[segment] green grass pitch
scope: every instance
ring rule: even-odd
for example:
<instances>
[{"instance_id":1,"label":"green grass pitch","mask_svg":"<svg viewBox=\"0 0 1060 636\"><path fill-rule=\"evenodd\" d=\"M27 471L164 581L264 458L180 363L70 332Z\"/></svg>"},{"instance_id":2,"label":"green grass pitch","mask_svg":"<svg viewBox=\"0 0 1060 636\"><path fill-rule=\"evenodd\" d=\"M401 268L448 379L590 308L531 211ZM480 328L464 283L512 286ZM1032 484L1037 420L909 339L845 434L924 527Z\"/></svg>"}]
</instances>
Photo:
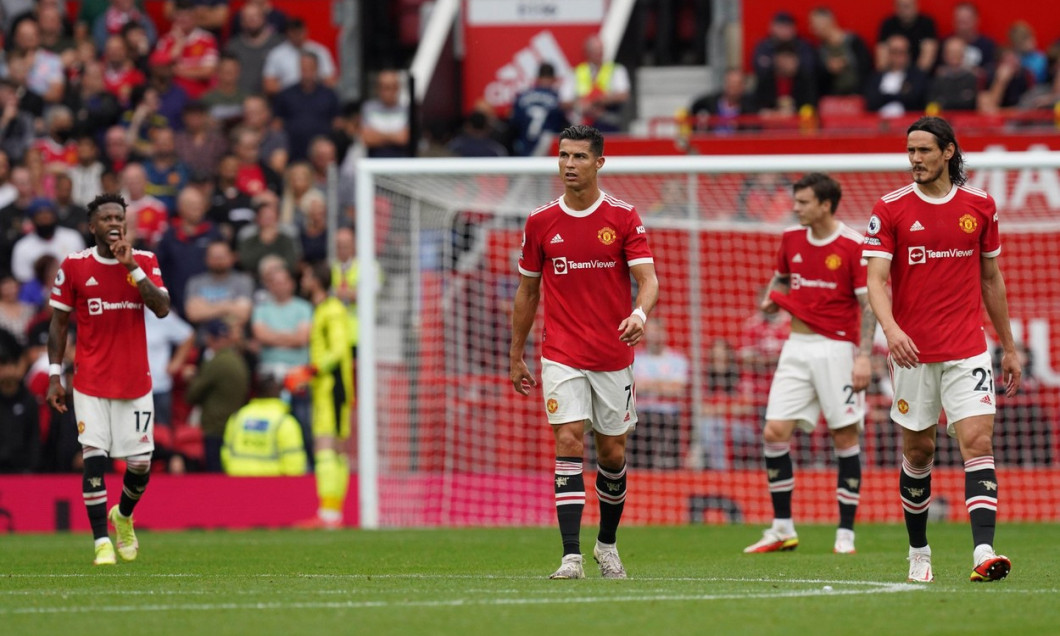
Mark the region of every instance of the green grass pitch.
<instances>
[{"instance_id":1,"label":"green grass pitch","mask_svg":"<svg viewBox=\"0 0 1060 636\"><path fill-rule=\"evenodd\" d=\"M86 534L10 535L0 538L0 633L8 636L60 634L242 635L335 634L490 634L750 634L870 636L876 634L1060 634L1060 531L1057 524L1002 524L996 545L1014 561L1013 574L1004 581L986 584L968 583L972 545L967 524L934 524L929 528L936 582L930 585L908 584L904 528L890 525L859 526L856 555L832 555L832 527L799 526L801 545L795 552L745 556L740 549L758 538L761 528L750 526L634 527L620 529L619 546L630 580L602 581L590 554L594 535L588 528L583 534L587 580L549 581L546 576L559 564L559 535L555 528L355 531L140 532L141 555L135 562L102 568L91 566L91 540Z\"/></svg>"}]
</instances>

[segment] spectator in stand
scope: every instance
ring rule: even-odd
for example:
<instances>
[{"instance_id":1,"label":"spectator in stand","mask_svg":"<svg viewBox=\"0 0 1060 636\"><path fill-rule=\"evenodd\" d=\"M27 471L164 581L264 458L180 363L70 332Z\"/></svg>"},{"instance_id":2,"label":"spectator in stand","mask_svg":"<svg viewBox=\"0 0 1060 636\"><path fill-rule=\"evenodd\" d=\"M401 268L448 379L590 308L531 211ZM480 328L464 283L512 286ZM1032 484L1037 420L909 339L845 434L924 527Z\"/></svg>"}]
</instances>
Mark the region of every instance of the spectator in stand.
<instances>
[{"instance_id":1,"label":"spectator in stand","mask_svg":"<svg viewBox=\"0 0 1060 636\"><path fill-rule=\"evenodd\" d=\"M125 108L129 106L133 89L146 83L147 78L135 65L130 56L127 42L119 33L107 38L103 56L104 64L103 82L106 90L116 97Z\"/></svg>"},{"instance_id":2,"label":"spectator in stand","mask_svg":"<svg viewBox=\"0 0 1060 636\"><path fill-rule=\"evenodd\" d=\"M754 75L759 78L769 72L773 65L776 48L780 45L792 45L799 59L800 66L804 68L812 68L816 62L816 56L812 47L807 41L798 35L795 20L791 13L784 11L778 11L771 20L768 35L755 45L752 55Z\"/></svg>"},{"instance_id":3,"label":"spectator in stand","mask_svg":"<svg viewBox=\"0 0 1060 636\"><path fill-rule=\"evenodd\" d=\"M305 196L304 213L299 224L299 239L303 261L308 264L312 264L327 260L328 252L327 204L324 195L316 190L312 190Z\"/></svg>"},{"instance_id":4,"label":"spectator in stand","mask_svg":"<svg viewBox=\"0 0 1060 636\"><path fill-rule=\"evenodd\" d=\"M629 100L631 85L627 69L621 64L613 61L605 61L602 41L598 35L593 35L586 39L583 48L585 60L574 68L575 92L575 113L587 124L593 126L602 132L615 132L623 129L626 106Z\"/></svg>"},{"instance_id":5,"label":"spectator in stand","mask_svg":"<svg viewBox=\"0 0 1060 636\"><path fill-rule=\"evenodd\" d=\"M6 52L7 78L18 93L18 108L36 118L40 118L44 115L45 102L43 98L33 90L29 88L27 83L31 60L25 53L17 50L11 50Z\"/></svg>"},{"instance_id":6,"label":"spectator in stand","mask_svg":"<svg viewBox=\"0 0 1060 636\"><path fill-rule=\"evenodd\" d=\"M980 79L973 66L969 64L966 53L968 46L961 37L952 36L944 41L940 65L931 81L927 96L928 103L936 105L942 112L953 111L974 111L977 107L978 94L980 87Z\"/></svg>"},{"instance_id":7,"label":"spectator in stand","mask_svg":"<svg viewBox=\"0 0 1060 636\"><path fill-rule=\"evenodd\" d=\"M751 174L744 178L737 196L737 220L764 223L791 223L793 215L791 201L791 182L784 174L768 172Z\"/></svg>"},{"instance_id":8,"label":"spectator in stand","mask_svg":"<svg viewBox=\"0 0 1060 636\"><path fill-rule=\"evenodd\" d=\"M145 312L145 323L149 369L152 377L152 394L155 410L154 420L157 427L173 428L173 380L184 366L195 343L195 335L193 329L175 313L171 312L163 318L158 318L151 312ZM170 472L183 472L183 458L174 454L169 458Z\"/></svg>"},{"instance_id":9,"label":"spectator in stand","mask_svg":"<svg viewBox=\"0 0 1060 636\"><path fill-rule=\"evenodd\" d=\"M57 103L61 100L65 87L65 77L61 60L58 55L41 48L39 26L35 18L27 18L18 23L13 35L13 50L23 57L27 65L26 88L41 96L48 103Z\"/></svg>"},{"instance_id":10,"label":"spectator in stand","mask_svg":"<svg viewBox=\"0 0 1060 636\"><path fill-rule=\"evenodd\" d=\"M194 325L199 326L213 320L219 319L242 332L249 322L253 305L254 282L250 275L234 269L236 259L228 243L222 238L214 238L207 246L204 259L207 271L190 278L185 289L185 318Z\"/></svg>"},{"instance_id":11,"label":"spectator in stand","mask_svg":"<svg viewBox=\"0 0 1060 636\"><path fill-rule=\"evenodd\" d=\"M184 89L190 99L197 99L213 86L218 62L218 48L216 38L209 32L195 25L193 0L176 0L174 6L172 28L166 35L160 38L155 48L156 52L168 55L174 62L174 83Z\"/></svg>"},{"instance_id":12,"label":"spectator in stand","mask_svg":"<svg viewBox=\"0 0 1060 636\"><path fill-rule=\"evenodd\" d=\"M1030 24L1023 20L1018 20L1011 25L1008 32L1009 43L1011 48L1018 56L1022 67L1029 72L1035 84L1049 82L1049 63L1044 53L1038 49L1035 33Z\"/></svg>"},{"instance_id":13,"label":"spectator in stand","mask_svg":"<svg viewBox=\"0 0 1060 636\"><path fill-rule=\"evenodd\" d=\"M193 22L196 27L208 31L219 40L228 24L230 17L228 0L190 0ZM175 20L181 0L166 0L163 9L163 15L170 20Z\"/></svg>"},{"instance_id":14,"label":"spectator in stand","mask_svg":"<svg viewBox=\"0 0 1060 636\"><path fill-rule=\"evenodd\" d=\"M220 158L228 152L226 137L217 130L216 122L211 119L205 105L200 102L193 101L186 105L183 114L184 128L175 135L175 148L179 160L188 167L190 178L207 177L214 175Z\"/></svg>"},{"instance_id":15,"label":"spectator in stand","mask_svg":"<svg viewBox=\"0 0 1060 636\"><path fill-rule=\"evenodd\" d=\"M46 114L44 123L46 134L38 139L31 148L39 153L45 172L52 174L65 171L77 163L77 142L73 139L74 121L72 112L65 106L57 105L49 108Z\"/></svg>"},{"instance_id":16,"label":"spectator in stand","mask_svg":"<svg viewBox=\"0 0 1060 636\"><path fill-rule=\"evenodd\" d=\"M966 44L964 66L976 72L978 76L982 76L996 63L997 51L997 46L994 40L980 32L980 18L978 10L975 4L971 2L960 2L953 8L953 37L957 37Z\"/></svg>"},{"instance_id":17,"label":"spectator in stand","mask_svg":"<svg viewBox=\"0 0 1060 636\"><path fill-rule=\"evenodd\" d=\"M339 102L336 92L320 82L317 72L318 57L312 53L305 52L300 55L300 79L298 83L282 90L274 97L274 112L283 123L289 139L289 161L296 161L306 158L310 140L319 135L327 135L331 132L332 123L339 113Z\"/></svg>"},{"instance_id":18,"label":"spectator in stand","mask_svg":"<svg viewBox=\"0 0 1060 636\"><path fill-rule=\"evenodd\" d=\"M234 33L223 51L239 62L242 71L238 79L238 90L245 94L259 94L263 92L263 79L266 60L271 51L284 42L284 38L267 22L262 8L258 3L249 2L240 10L240 21L242 28L238 34Z\"/></svg>"},{"instance_id":19,"label":"spectator in stand","mask_svg":"<svg viewBox=\"0 0 1060 636\"><path fill-rule=\"evenodd\" d=\"M475 109L469 114L464 124L462 132L453 139L447 146L449 152L458 157L502 157L508 155L507 149L490 137L491 128L488 114L481 110Z\"/></svg>"},{"instance_id":20,"label":"spectator in stand","mask_svg":"<svg viewBox=\"0 0 1060 636\"><path fill-rule=\"evenodd\" d=\"M261 259L258 274L267 293L259 294L255 302L251 322L251 332L259 353L258 372L271 374L277 377L286 377L289 372L297 367L309 364L309 338L313 312L310 302L296 295L296 283L282 258L271 255ZM312 440L309 396L303 392L294 392L291 396L292 412L302 425L305 440Z\"/></svg>"},{"instance_id":21,"label":"spectator in stand","mask_svg":"<svg viewBox=\"0 0 1060 636\"><path fill-rule=\"evenodd\" d=\"M40 458L41 437L37 403L22 382L27 368L22 349L14 336L0 328L0 473L29 473L37 469Z\"/></svg>"},{"instance_id":22,"label":"spectator in stand","mask_svg":"<svg viewBox=\"0 0 1060 636\"><path fill-rule=\"evenodd\" d=\"M285 173L283 193L280 206L280 223L289 226L294 226L305 212L307 205L307 197L313 192L321 193L314 183L313 169L308 162L297 162L290 165Z\"/></svg>"},{"instance_id":23,"label":"spectator in stand","mask_svg":"<svg viewBox=\"0 0 1060 636\"><path fill-rule=\"evenodd\" d=\"M360 137L361 117L360 119L361 103L356 100L342 103L339 114L334 123L330 138L336 149L336 161L341 167L349 158L351 162L356 158L364 157L364 149Z\"/></svg>"},{"instance_id":24,"label":"spectator in stand","mask_svg":"<svg viewBox=\"0 0 1060 636\"><path fill-rule=\"evenodd\" d=\"M561 101L559 93L559 84L554 65L546 62L539 66L537 78L533 86L517 95L512 106L511 125L516 155L527 156L546 153L543 148L538 152L539 143L543 136L557 134L567 127L566 105Z\"/></svg>"},{"instance_id":25,"label":"spectator in stand","mask_svg":"<svg viewBox=\"0 0 1060 636\"><path fill-rule=\"evenodd\" d=\"M737 436L737 431L745 431L742 442L754 442L756 437L751 425L741 426L737 421L742 418L737 399L740 373L733 347L726 339L718 337L712 342L708 355L705 385L705 401L700 406L695 428L695 437L689 452L688 467L694 469L725 470L729 468L728 438Z\"/></svg>"},{"instance_id":26,"label":"spectator in stand","mask_svg":"<svg viewBox=\"0 0 1060 636\"><path fill-rule=\"evenodd\" d=\"M102 160L107 171L119 173L131 162L137 161L141 158L134 154L126 129L119 125L116 125L106 129L103 141L103 153Z\"/></svg>"},{"instance_id":27,"label":"spectator in stand","mask_svg":"<svg viewBox=\"0 0 1060 636\"><path fill-rule=\"evenodd\" d=\"M402 97L400 72L393 70L382 70L378 75L376 82L376 98L366 101L362 109L362 135L369 157L410 157L410 148L409 109Z\"/></svg>"},{"instance_id":28,"label":"spectator in stand","mask_svg":"<svg viewBox=\"0 0 1060 636\"><path fill-rule=\"evenodd\" d=\"M33 264L34 278L21 285L19 292L19 300L31 306L35 310L31 320L27 325L27 339L29 329L36 323L44 322L46 327L47 320L41 320L40 312L46 306L59 266L59 260L50 254L46 254L39 257Z\"/></svg>"},{"instance_id":29,"label":"spectator in stand","mask_svg":"<svg viewBox=\"0 0 1060 636\"><path fill-rule=\"evenodd\" d=\"M688 114L693 118L694 129L700 133L708 130L719 131L732 131L747 127L746 123L741 123L739 118L757 114L758 110L753 93L747 90L747 78L740 68L731 68L725 72L720 92L701 96L692 103Z\"/></svg>"},{"instance_id":30,"label":"spectator in stand","mask_svg":"<svg viewBox=\"0 0 1060 636\"><path fill-rule=\"evenodd\" d=\"M276 172L282 172L289 160L289 137L281 124L275 120L270 104L265 97L258 95L248 95L243 101L243 118L242 127L257 133L258 137L256 150L258 160Z\"/></svg>"},{"instance_id":31,"label":"spectator in stand","mask_svg":"<svg viewBox=\"0 0 1060 636\"><path fill-rule=\"evenodd\" d=\"M250 371L240 350L241 332L222 320L212 320L204 326L206 349L201 358L203 362L198 370L189 369L185 378L189 383L185 397L188 403L201 408L200 425L203 435L205 471L210 472L221 472L221 451L226 421L246 403L250 388Z\"/></svg>"},{"instance_id":32,"label":"spectator in stand","mask_svg":"<svg viewBox=\"0 0 1060 636\"><path fill-rule=\"evenodd\" d=\"M0 330L14 337L20 346L26 346L28 337L27 328L37 312L36 306L20 299L21 291L20 283L9 271L1 271L0 276ZM4 343L0 341L0 349Z\"/></svg>"},{"instance_id":33,"label":"spectator in stand","mask_svg":"<svg viewBox=\"0 0 1060 636\"><path fill-rule=\"evenodd\" d=\"M85 243L80 233L69 228L59 226L53 202L47 199L38 198L33 201L28 210L32 225L32 231L15 242L12 252L11 270L20 283L32 280L34 276L33 264L41 255L50 254L61 260L70 254L85 249Z\"/></svg>"},{"instance_id":34,"label":"spectator in stand","mask_svg":"<svg viewBox=\"0 0 1060 636\"><path fill-rule=\"evenodd\" d=\"M236 236L243 227L256 220L251 197L236 186L239 169L239 159L232 155L227 155L221 159L210 195L208 217L219 229L226 240L234 247L236 243Z\"/></svg>"},{"instance_id":35,"label":"spectator in stand","mask_svg":"<svg viewBox=\"0 0 1060 636\"><path fill-rule=\"evenodd\" d=\"M813 65L804 67L793 43L778 43L774 49L774 63L757 78L755 101L760 109L759 113L764 116L789 117L801 112L807 107L815 108L818 100L817 88L818 82Z\"/></svg>"},{"instance_id":36,"label":"spectator in stand","mask_svg":"<svg viewBox=\"0 0 1060 636\"><path fill-rule=\"evenodd\" d=\"M95 19L92 28L93 40L98 50L103 50L107 39L110 35L123 34L123 31L128 24L135 24L142 28L151 47L157 40L157 31L153 20L137 6L136 0L110 0L110 6Z\"/></svg>"},{"instance_id":37,"label":"spectator in stand","mask_svg":"<svg viewBox=\"0 0 1060 636\"><path fill-rule=\"evenodd\" d=\"M633 370L637 393L638 430L633 433L629 459L630 465L636 467L667 468L677 468L680 463L681 450L679 441L683 424L680 419L689 392L690 374L690 363L687 355L670 346L666 325L662 318L657 318L645 325L645 350L639 352L634 361Z\"/></svg>"},{"instance_id":38,"label":"spectator in stand","mask_svg":"<svg viewBox=\"0 0 1060 636\"><path fill-rule=\"evenodd\" d=\"M137 90L133 92L132 104L137 108L134 112L133 122L138 121L134 115L139 115L145 101L149 109L148 114L157 114L164 117L169 126L178 130L182 124L180 116L186 103L191 100L188 92L175 82L174 78L175 60L166 50L156 50L150 56L150 74L143 102L136 99ZM156 97L154 101L147 99L151 89L155 92ZM130 129L135 127L130 124Z\"/></svg>"},{"instance_id":39,"label":"spectator in stand","mask_svg":"<svg viewBox=\"0 0 1060 636\"><path fill-rule=\"evenodd\" d=\"M35 134L35 123L32 113L20 109L18 92L21 88L8 79L0 79L0 148L14 163L20 163L33 142Z\"/></svg>"},{"instance_id":40,"label":"spectator in stand","mask_svg":"<svg viewBox=\"0 0 1060 636\"><path fill-rule=\"evenodd\" d=\"M77 205L86 206L98 195L101 189L101 177L105 167L99 159L99 150L93 137L86 133L76 140L76 164L68 168L66 172L70 179L73 189L73 200Z\"/></svg>"},{"instance_id":41,"label":"spectator in stand","mask_svg":"<svg viewBox=\"0 0 1060 636\"><path fill-rule=\"evenodd\" d=\"M129 22L121 30L121 35L126 43L130 59L135 67L141 71L147 78L150 74L151 69L149 64L153 46L144 28L139 23Z\"/></svg>"},{"instance_id":42,"label":"spectator in stand","mask_svg":"<svg viewBox=\"0 0 1060 636\"><path fill-rule=\"evenodd\" d=\"M283 12L273 6L271 0L247 0L247 5L252 4L259 7L264 16L266 21L276 33L285 33L288 17ZM240 34L245 27L242 21L243 15L241 11L233 16L230 26L230 36L234 37Z\"/></svg>"},{"instance_id":43,"label":"spectator in stand","mask_svg":"<svg viewBox=\"0 0 1060 636\"><path fill-rule=\"evenodd\" d=\"M328 167L336 162L336 150L335 145L328 136L317 136L310 143L308 159L312 172L313 185L323 192L327 192L327 177Z\"/></svg>"},{"instance_id":44,"label":"spectator in stand","mask_svg":"<svg viewBox=\"0 0 1060 636\"><path fill-rule=\"evenodd\" d=\"M810 31L818 41L818 64L821 71L821 95L863 95L864 85L873 70L871 55L864 41L856 33L842 29L838 23L832 10L826 7L819 7L810 11L809 18Z\"/></svg>"},{"instance_id":45,"label":"spectator in stand","mask_svg":"<svg viewBox=\"0 0 1060 636\"><path fill-rule=\"evenodd\" d=\"M18 197L18 192L14 185L10 182L11 174L11 164L10 159L6 152L0 149L0 209L9 205Z\"/></svg>"},{"instance_id":46,"label":"spectator in stand","mask_svg":"<svg viewBox=\"0 0 1060 636\"><path fill-rule=\"evenodd\" d=\"M134 247L154 251L157 244L168 227L168 210L163 202L147 193L147 179L146 172L140 163L129 163L121 173L122 193L126 200L126 223Z\"/></svg>"},{"instance_id":47,"label":"spectator in stand","mask_svg":"<svg viewBox=\"0 0 1060 636\"><path fill-rule=\"evenodd\" d=\"M917 0L894 0L895 13L882 21L879 27L876 48L876 68L880 71L896 67L889 59L890 53L890 41L893 35L903 35L909 46L909 63L917 68L923 73L930 74L935 66L939 47L934 19L927 15L920 13Z\"/></svg>"},{"instance_id":48,"label":"spectator in stand","mask_svg":"<svg viewBox=\"0 0 1060 636\"><path fill-rule=\"evenodd\" d=\"M224 131L228 131L243 115L243 103L247 94L240 88L239 84L241 77L241 65L240 60L225 52L220 58L217 75L217 83L212 89L204 94L200 102L207 107L210 117L219 123Z\"/></svg>"},{"instance_id":49,"label":"spectator in stand","mask_svg":"<svg viewBox=\"0 0 1060 636\"><path fill-rule=\"evenodd\" d=\"M303 69L299 58L305 53L310 53L318 58L317 72L320 83L330 88L336 84L337 80L336 66L329 50L319 43L309 40L305 22L300 18L295 18L288 21L285 30L285 41L275 46L267 55L263 71L263 87L266 94L273 95L300 82Z\"/></svg>"},{"instance_id":50,"label":"spectator in stand","mask_svg":"<svg viewBox=\"0 0 1060 636\"><path fill-rule=\"evenodd\" d=\"M267 255L274 254L282 258L291 272L296 271L301 256L298 239L282 229L279 223L278 200L275 194L267 190L254 197L256 212L256 224L246 226L238 240L238 258L243 271L258 273L258 263Z\"/></svg>"},{"instance_id":51,"label":"spectator in stand","mask_svg":"<svg viewBox=\"0 0 1060 636\"><path fill-rule=\"evenodd\" d=\"M175 134L172 128L154 128L150 133L151 151L149 159L143 163L148 182L147 193L159 199L171 213L175 209L177 194L187 185L190 175L187 167L176 155Z\"/></svg>"},{"instance_id":52,"label":"spectator in stand","mask_svg":"<svg viewBox=\"0 0 1060 636\"><path fill-rule=\"evenodd\" d=\"M27 228L30 208L35 196L29 171L25 167L17 166L11 172L11 184L15 189L17 194L15 200L0 209L0 269L9 269L11 265L11 258L13 246L25 232Z\"/></svg>"},{"instance_id":53,"label":"spectator in stand","mask_svg":"<svg viewBox=\"0 0 1060 636\"><path fill-rule=\"evenodd\" d=\"M75 55L76 43L67 29L62 12L59 7L54 4L42 4L37 7L37 19L39 28L41 47L59 56L65 67L69 65Z\"/></svg>"},{"instance_id":54,"label":"spectator in stand","mask_svg":"<svg viewBox=\"0 0 1060 636\"><path fill-rule=\"evenodd\" d=\"M121 120L122 106L119 101L105 86L104 70L101 64L92 61L84 67L80 84L76 90L68 90L63 102L73 113L75 135L92 135L95 141L100 144L103 140L103 132Z\"/></svg>"},{"instance_id":55,"label":"spectator in stand","mask_svg":"<svg viewBox=\"0 0 1060 636\"><path fill-rule=\"evenodd\" d=\"M95 245L95 240L88 228L87 215L87 209L73 200L73 182L69 174L60 173L55 176L55 188L54 205L59 225L80 232L88 247Z\"/></svg>"},{"instance_id":56,"label":"spectator in stand","mask_svg":"<svg viewBox=\"0 0 1060 636\"><path fill-rule=\"evenodd\" d=\"M896 117L921 111L926 107L929 78L923 71L911 62L909 41L902 34L890 35L886 43L886 64L871 77L866 87L866 107L870 110L879 113L881 117Z\"/></svg>"},{"instance_id":57,"label":"spectator in stand","mask_svg":"<svg viewBox=\"0 0 1060 636\"><path fill-rule=\"evenodd\" d=\"M205 220L206 203L200 191L194 188L185 187L178 196L177 215L158 243L156 250L156 254L165 284L170 293L172 308L184 317L185 299L185 289L188 281L194 276L206 271L205 256L207 245L221 237L220 232L209 222Z\"/></svg>"},{"instance_id":58,"label":"spectator in stand","mask_svg":"<svg viewBox=\"0 0 1060 636\"><path fill-rule=\"evenodd\" d=\"M988 75L986 81L987 88L978 94L978 111L987 114L997 113L1000 109L1015 107L1035 83L1029 70L1023 67L1017 53L1010 48L1001 48L998 53L998 62Z\"/></svg>"},{"instance_id":59,"label":"spectator in stand","mask_svg":"<svg viewBox=\"0 0 1060 636\"><path fill-rule=\"evenodd\" d=\"M257 131L244 127L238 127L232 133L233 142L232 149L239 162L237 173L236 185L241 191L249 196L253 197L268 189L275 193L282 192L282 179L267 163L261 159L261 136Z\"/></svg>"}]
</instances>

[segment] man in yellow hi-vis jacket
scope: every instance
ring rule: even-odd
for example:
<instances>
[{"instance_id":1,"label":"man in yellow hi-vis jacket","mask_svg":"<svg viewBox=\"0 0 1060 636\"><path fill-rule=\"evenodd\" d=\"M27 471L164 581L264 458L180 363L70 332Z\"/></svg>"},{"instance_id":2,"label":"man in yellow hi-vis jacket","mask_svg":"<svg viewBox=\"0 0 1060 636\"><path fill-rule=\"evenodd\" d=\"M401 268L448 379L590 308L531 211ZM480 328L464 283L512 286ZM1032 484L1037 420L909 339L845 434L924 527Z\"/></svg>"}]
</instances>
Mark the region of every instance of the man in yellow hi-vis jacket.
<instances>
[{"instance_id":1,"label":"man in yellow hi-vis jacket","mask_svg":"<svg viewBox=\"0 0 1060 636\"><path fill-rule=\"evenodd\" d=\"M307 458L304 441L299 423L290 413L289 407L280 398L281 384L276 378L266 375L259 377L257 396L231 416L227 421L221 453L222 464L227 475L245 477L284 476L304 475L307 470Z\"/></svg>"}]
</instances>

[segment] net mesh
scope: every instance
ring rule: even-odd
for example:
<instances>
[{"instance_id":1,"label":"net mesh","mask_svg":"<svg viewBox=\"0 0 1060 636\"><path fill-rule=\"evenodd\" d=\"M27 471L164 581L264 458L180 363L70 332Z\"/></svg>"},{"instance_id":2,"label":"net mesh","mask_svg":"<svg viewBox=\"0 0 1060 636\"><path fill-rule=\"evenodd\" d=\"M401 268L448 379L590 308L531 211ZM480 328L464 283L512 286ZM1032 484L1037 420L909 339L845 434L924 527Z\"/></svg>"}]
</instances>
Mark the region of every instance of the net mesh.
<instances>
[{"instance_id":1,"label":"net mesh","mask_svg":"<svg viewBox=\"0 0 1060 636\"><path fill-rule=\"evenodd\" d=\"M553 170L511 174L463 171L455 161L451 174L392 174L376 169L374 207L360 216L375 219L377 256L387 281L378 294L376 332L370 345L375 348L376 413L363 425L374 428L378 452L372 459L378 472L380 526L487 525L544 525L554 523L553 444L539 389L526 398L514 392L508 380L508 348L522 226L528 212L562 194ZM674 172L601 172L601 188L636 206L648 228L660 285L660 302L650 321L667 355L688 365L679 389L652 394L648 380L638 377L639 424L629 441L630 488L623 523L763 522L772 515L762 462L761 426L771 373L788 330L783 318L772 322L756 310L759 295L771 275L780 232L792 224L790 184L815 162L794 156L774 172L732 173ZM1025 387L1015 399L1000 396L994 444L1002 488L1001 519L1060 519L1057 419L1060 376L1052 367L1060 348L1060 282L1050 267L1060 250L1060 184L1055 167L992 168L981 160L968 183L992 191L1001 212L1003 250L1000 262L1006 278L1014 332L1026 358ZM887 416L891 398L882 338L878 339L865 433L861 442L864 471L859 521L899 522L902 514L895 495L901 458L899 433ZM796 468L794 514L801 521L831 522L837 518L835 460L824 425L811 434L796 433L791 451ZM906 172L876 171L834 173L844 188L838 217L860 233L874 204L881 195L908 184ZM939 436L933 515L964 520L962 463L955 440ZM525 357L536 378L540 378L539 348L543 318L539 312ZM586 483L591 485L594 449L586 437ZM585 522L596 520L595 492L589 488ZM636 355L649 355L643 344Z\"/></svg>"}]
</instances>

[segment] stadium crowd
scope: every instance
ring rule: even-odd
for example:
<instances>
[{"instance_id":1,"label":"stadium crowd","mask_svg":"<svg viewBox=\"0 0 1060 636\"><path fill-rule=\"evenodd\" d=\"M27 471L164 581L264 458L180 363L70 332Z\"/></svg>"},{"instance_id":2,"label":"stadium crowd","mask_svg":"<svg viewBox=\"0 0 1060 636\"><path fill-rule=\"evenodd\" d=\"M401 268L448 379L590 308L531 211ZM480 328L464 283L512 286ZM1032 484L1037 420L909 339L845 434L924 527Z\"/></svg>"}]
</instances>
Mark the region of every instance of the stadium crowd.
<instances>
[{"instance_id":1,"label":"stadium crowd","mask_svg":"<svg viewBox=\"0 0 1060 636\"><path fill-rule=\"evenodd\" d=\"M445 156L494 156L540 152L532 109L548 108L547 129L555 132L576 119L619 131L627 124L631 90L628 71L616 63L601 80L598 38L585 43L585 79L563 93L551 65L543 64L536 84L517 98L510 119L501 119L482 101L459 129L428 125L422 139L412 139L400 70L378 71L371 100L343 103L336 91L339 67L328 48L313 40L303 20L285 15L265 0L248 0L236 11L219 0L166 0L167 25L156 25L139 0L83 0L72 16L63 0L1 0L5 49L0 69L0 422L0 472L80 471L76 421L47 407L49 293L62 257L92 245L84 206L100 192L120 193L126 198L128 231L136 246L154 251L173 302L170 318L147 322L158 411L156 467L172 471L219 470L225 420L248 402L254 376L265 368L274 379L309 363L311 304L296 294L301 269L327 260L329 242L336 245L332 292L350 308L355 296L352 170L358 156ZM1043 51L1029 22L1014 20L1006 43L996 43L979 33L975 4L959 4L947 29L918 11L915 0L897 0L872 47L840 26L828 8L814 9L808 17L814 44L797 33L792 14L779 12L753 54L753 69L728 71L721 92L695 99L691 113L707 113L705 131L747 126L747 119L796 114L827 96L855 96L882 116L967 109L986 113L1009 107L1051 109L1060 101L1060 40ZM664 465L727 467L735 457L718 450L718 434L750 449L753 432L722 432L757 427L759 405L744 395L737 411L709 407L688 459L666 459ZM729 403L721 394L759 393L768 356L754 351L763 341L756 332L753 343L716 342L717 360L708 393L717 404ZM328 237L325 220L327 171L332 162L340 166L340 231ZM656 58L702 63L701 37L655 45ZM309 440L309 398L295 385L290 405ZM236 383L221 391L208 380L218 374ZM70 363L77 343L65 349Z\"/></svg>"}]
</instances>

